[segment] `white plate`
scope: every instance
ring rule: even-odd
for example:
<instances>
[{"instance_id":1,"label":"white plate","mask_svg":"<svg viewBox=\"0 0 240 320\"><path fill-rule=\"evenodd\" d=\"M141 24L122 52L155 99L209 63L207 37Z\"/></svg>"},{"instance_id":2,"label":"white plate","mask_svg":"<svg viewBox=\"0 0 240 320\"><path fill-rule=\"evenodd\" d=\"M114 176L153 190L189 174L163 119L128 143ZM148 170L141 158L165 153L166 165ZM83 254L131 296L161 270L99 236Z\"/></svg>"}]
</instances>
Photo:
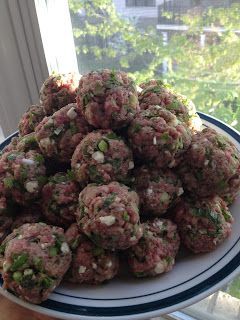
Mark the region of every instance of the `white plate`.
<instances>
[{"instance_id":1,"label":"white plate","mask_svg":"<svg viewBox=\"0 0 240 320\"><path fill-rule=\"evenodd\" d=\"M183 255L177 259L176 264L172 271L156 278L144 279L135 279L131 276L122 274L117 278L106 284L99 286L90 286L63 284L54 291L50 296L48 300L38 306L27 303L22 301L7 291L0 288L0 292L9 299L27 308L52 316L64 319L129 319L144 319L172 312L181 309L202 299L222 287L240 272L240 220L239 216L240 198L239 196L231 207L231 212L235 219L232 235L220 246L212 253L188 256ZM205 125L210 126L229 137L240 151L240 134L235 130L218 120L205 114L199 113ZM9 143L10 138L9 136L0 147L0 149Z\"/></svg>"}]
</instances>

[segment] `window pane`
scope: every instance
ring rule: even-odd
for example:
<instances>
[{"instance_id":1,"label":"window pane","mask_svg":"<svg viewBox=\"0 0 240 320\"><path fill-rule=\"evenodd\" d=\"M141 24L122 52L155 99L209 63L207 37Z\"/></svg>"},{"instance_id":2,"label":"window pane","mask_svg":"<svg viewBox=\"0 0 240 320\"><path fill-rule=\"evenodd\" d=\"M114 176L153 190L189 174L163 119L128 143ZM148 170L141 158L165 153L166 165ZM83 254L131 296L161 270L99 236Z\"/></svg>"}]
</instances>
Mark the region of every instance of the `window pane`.
<instances>
[{"instance_id":1,"label":"window pane","mask_svg":"<svg viewBox=\"0 0 240 320\"><path fill-rule=\"evenodd\" d=\"M155 1L121 0L86 1L80 0L69 0L76 49L78 58L79 70L83 73L93 69L106 68L122 69L130 73L139 83L151 78L162 78L173 85L175 89L184 94L194 101L199 110L212 114L240 130L240 100L239 96L240 88L240 21L240 1L226 0L216 0L156 1L156 6L143 9L137 9L131 8L140 5L155 4Z\"/></svg>"}]
</instances>

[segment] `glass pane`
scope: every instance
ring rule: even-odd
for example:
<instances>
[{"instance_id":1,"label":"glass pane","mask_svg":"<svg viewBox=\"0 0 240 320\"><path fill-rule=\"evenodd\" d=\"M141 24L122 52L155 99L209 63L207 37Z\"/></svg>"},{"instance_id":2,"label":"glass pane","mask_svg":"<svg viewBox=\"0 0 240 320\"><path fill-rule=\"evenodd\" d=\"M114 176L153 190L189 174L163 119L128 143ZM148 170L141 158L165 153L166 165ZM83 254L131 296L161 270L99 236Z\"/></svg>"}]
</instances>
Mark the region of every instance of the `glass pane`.
<instances>
[{"instance_id":1,"label":"glass pane","mask_svg":"<svg viewBox=\"0 0 240 320\"><path fill-rule=\"evenodd\" d=\"M240 108L240 40L240 3L236 0L187 0L183 1L175 0L143 1L133 0L94 0L90 1L76 0L69 0L75 42L80 72L84 73L93 69L106 68L121 69L130 73L138 83L153 78L161 78L173 85L174 88L194 101L199 110L213 115L232 125L239 130ZM157 5L154 7L142 7L137 5L148 5Z\"/></svg>"}]
</instances>

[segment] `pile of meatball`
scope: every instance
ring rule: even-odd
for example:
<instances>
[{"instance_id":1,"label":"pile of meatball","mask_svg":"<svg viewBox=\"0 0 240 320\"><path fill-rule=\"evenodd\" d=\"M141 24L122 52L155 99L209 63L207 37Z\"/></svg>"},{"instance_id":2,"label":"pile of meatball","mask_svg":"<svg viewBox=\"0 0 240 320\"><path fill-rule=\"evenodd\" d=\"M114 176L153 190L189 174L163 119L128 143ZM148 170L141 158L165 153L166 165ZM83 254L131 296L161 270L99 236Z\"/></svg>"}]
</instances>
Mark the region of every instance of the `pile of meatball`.
<instances>
[{"instance_id":1,"label":"pile of meatball","mask_svg":"<svg viewBox=\"0 0 240 320\"><path fill-rule=\"evenodd\" d=\"M45 300L62 280L78 284L101 284L117 276L123 260L127 261L130 273L138 278L156 276L172 270L181 245L190 254L202 254L216 249L231 233L233 219L228 207L240 192L240 153L229 139L210 128L201 129L201 123L193 103L161 81L154 80L141 84L138 88L125 72L103 69L80 76L75 74L53 74L45 81L40 91L40 102L26 110L19 123L19 136L13 138L9 145L2 150L0 157L0 266L5 288L26 301L38 304Z\"/></svg>"}]
</instances>

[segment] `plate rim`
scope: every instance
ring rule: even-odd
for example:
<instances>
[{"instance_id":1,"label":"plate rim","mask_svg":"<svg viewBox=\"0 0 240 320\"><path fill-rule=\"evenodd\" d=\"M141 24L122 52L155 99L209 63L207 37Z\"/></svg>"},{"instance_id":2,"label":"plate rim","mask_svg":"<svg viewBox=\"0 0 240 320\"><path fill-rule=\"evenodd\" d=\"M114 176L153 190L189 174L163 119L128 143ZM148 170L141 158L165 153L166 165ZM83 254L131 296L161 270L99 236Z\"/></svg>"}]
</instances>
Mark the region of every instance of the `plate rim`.
<instances>
[{"instance_id":1,"label":"plate rim","mask_svg":"<svg viewBox=\"0 0 240 320\"><path fill-rule=\"evenodd\" d=\"M188 292L195 288L200 286L207 281L208 285L203 285L202 289L194 294L190 293L190 297L185 299L180 300L180 302L171 304L167 306L161 306L163 300L169 299L169 297L163 298L163 299L136 305L115 307L100 307L78 306L64 303L49 299L44 302L40 305L34 305L21 300L1 287L0 292L1 294L12 301L29 309L48 315L57 317L63 319L81 320L94 319L129 319L130 315L132 319L143 319L147 317L152 317L171 312L184 308L206 297L219 289L240 273L240 249L230 261L214 274L198 283L191 288L170 297L173 298L177 295L182 295L186 292ZM239 143L240 143L240 133L235 129L215 117L198 111L200 118L218 127L227 133ZM94 314L90 313L86 314L91 309L103 310L112 309L121 309L125 313L119 316L120 313L108 315L104 312L102 315L98 313ZM16 136L18 132L16 131L5 139L0 145L0 150L6 146L12 137ZM220 272L224 272L219 282L217 278L209 288L210 280L218 276ZM66 312L66 309L71 309L72 305L76 309L78 313L70 313ZM135 311L125 314L130 307L131 310L144 308L144 310L139 312ZM145 311L149 305L154 306L153 310ZM65 311L59 311L59 308L64 306L66 305ZM230 271L225 271L226 267ZM235 244L239 242L239 238ZM105 301L109 301L109 299L105 299ZM81 309L83 313L79 313ZM135 299L133 297L128 299Z\"/></svg>"}]
</instances>

